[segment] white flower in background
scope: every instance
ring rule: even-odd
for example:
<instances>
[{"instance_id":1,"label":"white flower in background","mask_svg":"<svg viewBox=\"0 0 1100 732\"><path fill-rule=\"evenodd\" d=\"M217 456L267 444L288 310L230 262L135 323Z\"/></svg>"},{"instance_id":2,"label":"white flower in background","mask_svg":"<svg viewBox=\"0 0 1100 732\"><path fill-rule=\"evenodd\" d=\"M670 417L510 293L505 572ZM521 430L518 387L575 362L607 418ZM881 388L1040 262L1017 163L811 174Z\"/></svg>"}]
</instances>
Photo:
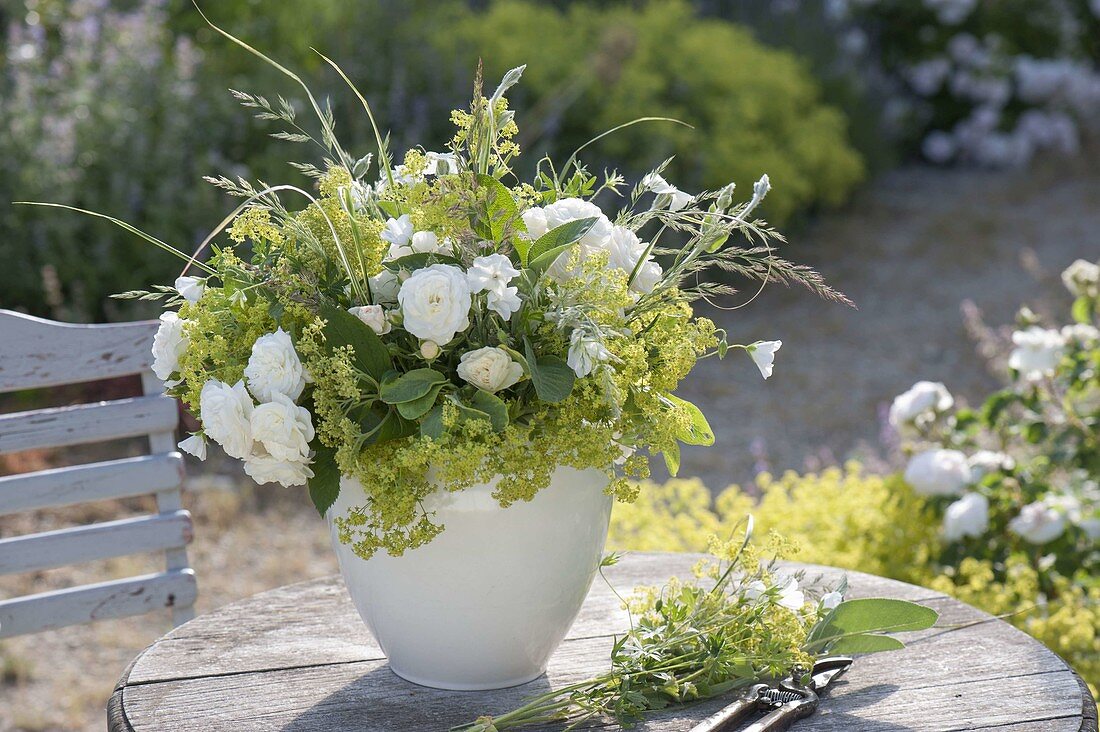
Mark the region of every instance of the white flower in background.
<instances>
[{"instance_id":1,"label":"white flower in background","mask_svg":"<svg viewBox=\"0 0 1100 732\"><path fill-rule=\"evenodd\" d=\"M970 482L971 474L966 455L956 450L932 449L913 456L910 460L903 477L917 493L930 496L942 496L959 495Z\"/></svg>"},{"instance_id":2,"label":"white flower in background","mask_svg":"<svg viewBox=\"0 0 1100 732\"><path fill-rule=\"evenodd\" d=\"M207 458L207 445L205 437L201 434L193 434L178 443L178 448L184 452L192 455L200 460L205 461Z\"/></svg>"},{"instance_id":3,"label":"white flower in background","mask_svg":"<svg viewBox=\"0 0 1100 732\"><path fill-rule=\"evenodd\" d=\"M385 311L381 305L367 305L349 308L348 312L353 315L379 335L383 335L390 332L392 328Z\"/></svg>"},{"instance_id":4,"label":"white flower in background","mask_svg":"<svg viewBox=\"0 0 1100 732\"><path fill-rule=\"evenodd\" d=\"M915 92L920 96L929 97L939 92L951 71L951 65L947 58L940 57L919 62L908 68L906 72L906 79Z\"/></svg>"},{"instance_id":5,"label":"white flower in background","mask_svg":"<svg viewBox=\"0 0 1100 732\"><path fill-rule=\"evenodd\" d=\"M929 133L922 142L921 149L922 153L930 162L942 165L954 158L958 150L958 145L953 136L945 132L936 130Z\"/></svg>"},{"instance_id":6,"label":"white flower in background","mask_svg":"<svg viewBox=\"0 0 1100 732\"><path fill-rule=\"evenodd\" d=\"M152 348L153 362L151 367L156 376L169 386L173 386L179 382L168 383L171 375L179 369L179 360L188 347L188 341L183 331L186 321L180 318L175 311L166 311L159 316L160 324L154 336Z\"/></svg>"},{"instance_id":7,"label":"white flower in background","mask_svg":"<svg viewBox=\"0 0 1100 732\"><path fill-rule=\"evenodd\" d=\"M948 541L957 541L965 537L979 537L988 529L989 513L989 501L985 496L978 493L968 493L960 499L949 505L945 512L942 531L944 539Z\"/></svg>"},{"instance_id":8,"label":"white flower in background","mask_svg":"<svg viewBox=\"0 0 1100 732\"><path fill-rule=\"evenodd\" d=\"M800 590L797 579L793 576L789 576L784 579L780 576L776 577L778 593L776 600L777 604L793 611L797 611L801 609L805 603L805 596L802 590Z\"/></svg>"},{"instance_id":9,"label":"white flower in background","mask_svg":"<svg viewBox=\"0 0 1100 732\"><path fill-rule=\"evenodd\" d=\"M958 25L967 19L976 8L978 0L924 0L925 7L935 13L939 21L946 25Z\"/></svg>"},{"instance_id":10,"label":"white flower in background","mask_svg":"<svg viewBox=\"0 0 1100 732\"><path fill-rule=\"evenodd\" d=\"M428 340L422 342L420 345L420 351L422 358L428 361L433 360L439 356L441 352L441 349L439 345L433 341Z\"/></svg>"},{"instance_id":11,"label":"white flower in background","mask_svg":"<svg viewBox=\"0 0 1100 732\"><path fill-rule=\"evenodd\" d=\"M1076 323L1064 326L1060 332L1067 343L1071 342L1081 345L1089 345L1100 340L1100 329L1086 323Z\"/></svg>"},{"instance_id":12,"label":"white flower in background","mask_svg":"<svg viewBox=\"0 0 1100 732\"><path fill-rule=\"evenodd\" d=\"M469 311L473 302L465 273L461 269L449 265L435 264L416 271L402 283L398 295L405 330L422 340L432 341L439 345L449 343L457 333L469 327Z\"/></svg>"},{"instance_id":13,"label":"white flower in background","mask_svg":"<svg viewBox=\"0 0 1100 732\"><path fill-rule=\"evenodd\" d=\"M309 454L309 442L315 437L310 412L306 408L297 406L291 398L279 393L275 393L272 401L259 405L254 408L250 417L250 424L253 440L262 444L267 453L277 460L298 461L306 459Z\"/></svg>"},{"instance_id":14,"label":"white flower in background","mask_svg":"<svg viewBox=\"0 0 1100 732\"><path fill-rule=\"evenodd\" d=\"M1002 452L987 450L978 450L967 460L971 470L971 481L976 483L989 474L1003 470L1011 470L1015 465L1014 458Z\"/></svg>"},{"instance_id":15,"label":"white flower in background","mask_svg":"<svg viewBox=\"0 0 1100 732\"><path fill-rule=\"evenodd\" d=\"M1057 331L1036 326L1032 326L1024 330L1014 332L1012 338L1015 348L1010 354L1008 362L1009 367L1020 372L1024 379L1033 381L1052 374L1063 356L1065 341L1062 335Z\"/></svg>"},{"instance_id":16,"label":"white flower in background","mask_svg":"<svg viewBox=\"0 0 1100 732\"><path fill-rule=\"evenodd\" d=\"M276 483L289 487L306 485L308 481L314 474L308 463L302 460L290 461L280 460L266 453L261 449L245 458L243 466L245 473L258 484Z\"/></svg>"},{"instance_id":17,"label":"white flower in background","mask_svg":"<svg viewBox=\"0 0 1100 732\"><path fill-rule=\"evenodd\" d=\"M391 253L394 247L404 247L408 245L414 233L414 228L409 215L405 214L396 219L392 218L388 219L380 236L385 241L391 245Z\"/></svg>"},{"instance_id":18,"label":"white flower in background","mask_svg":"<svg viewBox=\"0 0 1100 732\"><path fill-rule=\"evenodd\" d=\"M382 269L377 275L368 278L368 284L370 289L372 300L376 303L397 303L397 295L401 284L398 275L390 270L386 269Z\"/></svg>"},{"instance_id":19,"label":"white flower in background","mask_svg":"<svg viewBox=\"0 0 1100 732\"><path fill-rule=\"evenodd\" d=\"M913 424L922 424L932 420L938 414L949 410L954 404L954 399L943 383L927 381L919 381L903 393L895 397L889 411L889 423L896 429Z\"/></svg>"},{"instance_id":20,"label":"white flower in background","mask_svg":"<svg viewBox=\"0 0 1100 732\"><path fill-rule=\"evenodd\" d=\"M174 287L185 300L192 303L198 302L206 288L205 279L191 276L182 276L175 280Z\"/></svg>"},{"instance_id":21,"label":"white flower in background","mask_svg":"<svg viewBox=\"0 0 1100 732\"><path fill-rule=\"evenodd\" d=\"M750 356L765 380L769 378L773 373L775 354L782 346L782 341L778 340L774 341L758 341L746 347Z\"/></svg>"},{"instance_id":22,"label":"white flower in background","mask_svg":"<svg viewBox=\"0 0 1100 732\"><path fill-rule=\"evenodd\" d=\"M200 419L205 435L219 444L230 457L244 459L251 454L254 441L252 437L250 419L255 405L242 380L232 386L212 378L204 384L200 394Z\"/></svg>"},{"instance_id":23,"label":"white flower in background","mask_svg":"<svg viewBox=\"0 0 1100 732\"><path fill-rule=\"evenodd\" d=\"M1008 526L1011 531L1030 543L1038 545L1047 543L1061 536L1065 530L1067 522L1064 514L1056 508L1045 502L1041 501L1028 504L1022 508L1019 515L1011 520Z\"/></svg>"},{"instance_id":24,"label":"white flower in background","mask_svg":"<svg viewBox=\"0 0 1100 732\"><path fill-rule=\"evenodd\" d=\"M283 394L295 400L300 396L308 380L308 376L295 349L290 335L279 327L276 332L260 336L254 344L244 374L249 389L259 402L271 402L275 394Z\"/></svg>"},{"instance_id":25,"label":"white flower in background","mask_svg":"<svg viewBox=\"0 0 1100 732\"><path fill-rule=\"evenodd\" d=\"M1100 263L1093 263L1079 258L1063 271L1061 278L1067 289L1076 297L1095 297L1100 295Z\"/></svg>"},{"instance_id":26,"label":"white flower in background","mask_svg":"<svg viewBox=\"0 0 1100 732\"><path fill-rule=\"evenodd\" d=\"M611 359L611 355L599 339L586 335L581 329L574 329L571 336L567 357L567 364L580 379L592 373L601 364Z\"/></svg>"},{"instance_id":27,"label":"white flower in background","mask_svg":"<svg viewBox=\"0 0 1100 732\"><path fill-rule=\"evenodd\" d=\"M462 354L457 370L459 377L483 391L494 393L507 388L518 382L523 377L523 367L513 360L509 354L501 348L491 347L484 347L479 349Z\"/></svg>"},{"instance_id":28,"label":"white flower in background","mask_svg":"<svg viewBox=\"0 0 1100 732\"><path fill-rule=\"evenodd\" d=\"M425 163L424 174L436 176L458 173L458 162L455 153L441 153L429 151L425 153Z\"/></svg>"},{"instance_id":29,"label":"white flower in background","mask_svg":"<svg viewBox=\"0 0 1100 732\"><path fill-rule=\"evenodd\" d=\"M671 184L659 174L654 171L644 176L641 183L646 190L656 194L652 208L667 208L672 211L680 210L690 203L693 198L691 194L682 191Z\"/></svg>"},{"instance_id":30,"label":"white flower in background","mask_svg":"<svg viewBox=\"0 0 1100 732\"><path fill-rule=\"evenodd\" d=\"M831 591L822 596L820 602L823 609L827 610L832 610L839 606L843 601L843 594L837 591Z\"/></svg>"}]
</instances>

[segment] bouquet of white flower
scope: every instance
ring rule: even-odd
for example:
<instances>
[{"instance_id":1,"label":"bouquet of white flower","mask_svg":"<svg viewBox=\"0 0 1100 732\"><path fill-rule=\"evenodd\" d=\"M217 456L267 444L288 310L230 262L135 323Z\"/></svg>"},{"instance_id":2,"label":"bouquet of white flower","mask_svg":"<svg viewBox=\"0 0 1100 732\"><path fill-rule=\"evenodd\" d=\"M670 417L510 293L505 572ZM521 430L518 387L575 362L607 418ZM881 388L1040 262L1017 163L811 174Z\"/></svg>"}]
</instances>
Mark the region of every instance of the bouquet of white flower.
<instances>
[{"instance_id":1,"label":"bouquet of white flower","mask_svg":"<svg viewBox=\"0 0 1100 732\"><path fill-rule=\"evenodd\" d=\"M480 73L470 109L452 112L456 132L446 153L410 149L396 166L377 126L374 153L352 157L334 135L331 114L302 86L320 125L319 135L306 131L290 101L233 91L259 118L284 124L275 137L315 145L324 152L323 165L292 163L316 183L316 191L218 177L207 180L244 200L192 255L113 219L188 263L174 285L121 296L164 300L167 307L153 345L154 370L199 417L202 428L179 446L202 459L213 440L259 483L306 486L322 514L338 496L341 476L359 479L368 502L347 515L341 537L365 558L382 548L395 555L429 541L441 530L422 501L441 484L452 490L497 479L494 496L502 505L533 498L559 466L607 470L613 494L629 499L633 488L626 478L647 475L647 456L660 453L675 473L680 443L710 444L714 437L701 411L672 393L698 359L741 348L768 377L779 341L732 346L710 319L693 316L691 302L734 292L733 286L706 278L711 268L758 281L799 282L824 297L844 301L814 272L776 257L771 243L782 238L753 214L771 187L766 174L754 185L748 201L736 202L733 183L716 192L685 193L666 181L660 166L631 189L615 171L596 178L573 154L560 168L544 158L532 183L520 182L513 173L517 126L505 95L525 69L510 70L492 94L482 95ZM610 216L595 202L617 196L623 205ZM298 77L232 36L223 34L299 82ZM291 208L283 198L302 198L305 208Z\"/></svg>"}]
</instances>

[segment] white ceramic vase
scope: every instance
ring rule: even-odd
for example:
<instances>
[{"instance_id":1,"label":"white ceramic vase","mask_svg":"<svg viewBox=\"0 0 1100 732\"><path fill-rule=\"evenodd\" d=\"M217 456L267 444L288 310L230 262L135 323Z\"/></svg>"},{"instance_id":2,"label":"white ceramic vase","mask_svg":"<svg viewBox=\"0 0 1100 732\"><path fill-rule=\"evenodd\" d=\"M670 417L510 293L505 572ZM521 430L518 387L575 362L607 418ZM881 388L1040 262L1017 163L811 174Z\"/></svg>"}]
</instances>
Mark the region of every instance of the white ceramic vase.
<instances>
[{"instance_id":1,"label":"white ceramic vase","mask_svg":"<svg viewBox=\"0 0 1100 732\"><path fill-rule=\"evenodd\" d=\"M364 561L338 540L333 518L366 501L359 481L342 479L340 495L328 516L340 569L355 606L385 653L391 669L404 679L429 687L459 690L501 689L533 680L545 671L549 657L564 638L577 615L598 568L606 538L612 501L606 493L608 475L597 469L580 471L562 466L554 473L551 484L528 502L521 501L503 509L491 496L492 484L479 485L457 492L437 491L425 503L445 529L431 543L394 558L383 551Z\"/></svg>"}]
</instances>

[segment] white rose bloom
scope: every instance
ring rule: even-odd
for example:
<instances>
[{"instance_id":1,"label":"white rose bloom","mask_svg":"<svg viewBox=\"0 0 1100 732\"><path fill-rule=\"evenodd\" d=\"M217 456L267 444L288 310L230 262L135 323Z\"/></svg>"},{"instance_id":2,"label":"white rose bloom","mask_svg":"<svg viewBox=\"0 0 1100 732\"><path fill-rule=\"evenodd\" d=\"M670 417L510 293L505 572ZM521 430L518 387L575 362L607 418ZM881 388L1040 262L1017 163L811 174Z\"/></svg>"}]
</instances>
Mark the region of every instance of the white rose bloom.
<instances>
[{"instance_id":1,"label":"white rose bloom","mask_svg":"<svg viewBox=\"0 0 1100 732\"><path fill-rule=\"evenodd\" d=\"M308 380L307 375L289 335L279 327L276 332L260 336L254 344L244 374L249 389L260 402L270 402L276 393L284 394L294 400L300 396Z\"/></svg>"},{"instance_id":2,"label":"white rose bloom","mask_svg":"<svg viewBox=\"0 0 1100 732\"><path fill-rule=\"evenodd\" d=\"M923 421L951 408L954 403L953 397L941 382L919 381L908 390L895 398L889 412L889 423L897 429L906 425Z\"/></svg>"},{"instance_id":3,"label":"white rose bloom","mask_svg":"<svg viewBox=\"0 0 1100 732\"><path fill-rule=\"evenodd\" d=\"M543 208L542 213L546 222L546 231L552 230L568 222L588 218L597 218L588 231L571 250L563 253L551 266L547 271L548 276L559 281L575 276L580 272L566 269L567 265L575 252L578 263L583 261L589 254L606 249L612 232L612 223L595 204L575 198L562 199Z\"/></svg>"},{"instance_id":4,"label":"white rose bloom","mask_svg":"<svg viewBox=\"0 0 1100 732\"><path fill-rule=\"evenodd\" d=\"M820 602L824 610L833 610L843 602L843 595L837 591L832 591L822 596L821 601Z\"/></svg>"},{"instance_id":5,"label":"white rose bloom","mask_svg":"<svg viewBox=\"0 0 1100 732\"><path fill-rule=\"evenodd\" d=\"M1014 459L1005 453L987 450L979 450L972 455L968 461L971 471L971 480L976 483L987 475L1004 469L1011 470L1015 464Z\"/></svg>"},{"instance_id":6,"label":"white rose bloom","mask_svg":"<svg viewBox=\"0 0 1100 732\"><path fill-rule=\"evenodd\" d=\"M1063 282L1068 290L1076 297L1095 297L1100 294L1100 263L1093 263L1079 258L1071 264L1061 275Z\"/></svg>"},{"instance_id":7,"label":"white rose bloom","mask_svg":"<svg viewBox=\"0 0 1100 732\"><path fill-rule=\"evenodd\" d=\"M538 207L534 207L526 210L521 214L526 228L528 238L533 240L537 239L546 233L549 229L546 215L543 209Z\"/></svg>"},{"instance_id":8,"label":"white rose bloom","mask_svg":"<svg viewBox=\"0 0 1100 732\"><path fill-rule=\"evenodd\" d=\"M198 302L201 297L206 287L205 280L201 278L189 276L184 276L176 279L174 285L175 288L184 299L192 303Z\"/></svg>"},{"instance_id":9,"label":"white rose bloom","mask_svg":"<svg viewBox=\"0 0 1100 732\"><path fill-rule=\"evenodd\" d=\"M486 392L494 393L507 388L518 382L523 377L523 367L513 360L509 354L502 349L494 347L484 347L479 349L462 354L457 370L458 375L465 381Z\"/></svg>"},{"instance_id":10,"label":"white rose bloom","mask_svg":"<svg viewBox=\"0 0 1100 732\"><path fill-rule=\"evenodd\" d=\"M932 496L942 496L959 495L970 482L971 477L970 468L966 457L963 453L956 450L933 449L918 454L911 458L904 474L904 478L918 494Z\"/></svg>"},{"instance_id":11,"label":"white rose bloom","mask_svg":"<svg viewBox=\"0 0 1100 732\"><path fill-rule=\"evenodd\" d=\"M1011 531L1030 543L1038 545L1047 543L1061 536L1066 527L1066 518L1061 511L1045 502L1034 502L1023 507L1019 515L1011 520L1008 526Z\"/></svg>"},{"instance_id":12,"label":"white rose bloom","mask_svg":"<svg viewBox=\"0 0 1100 732\"><path fill-rule=\"evenodd\" d=\"M230 457L244 459L251 454L253 445L250 420L255 405L242 380L231 386L213 378L204 384L200 394L200 417L205 435L219 444Z\"/></svg>"},{"instance_id":13,"label":"white rose bloom","mask_svg":"<svg viewBox=\"0 0 1100 732\"><path fill-rule=\"evenodd\" d=\"M297 406L291 398L276 392L272 401L256 406L250 417L250 424L253 440L263 445L265 451L275 459L290 461L301 461L309 456L309 443L314 437L315 433L310 414L306 408Z\"/></svg>"},{"instance_id":14,"label":"white rose bloom","mask_svg":"<svg viewBox=\"0 0 1100 732\"><path fill-rule=\"evenodd\" d=\"M384 310L381 305L368 305L349 308L348 312L352 314L369 327L378 335L383 335L390 332L392 327Z\"/></svg>"},{"instance_id":15,"label":"white rose bloom","mask_svg":"<svg viewBox=\"0 0 1100 732\"><path fill-rule=\"evenodd\" d=\"M609 256L609 266L625 271L628 275L632 273L645 252L648 245L644 242L631 230L625 227L613 226L607 245ZM640 294L645 294L652 291L659 282L662 274L660 267L650 256L638 270L638 274L630 284L630 290Z\"/></svg>"},{"instance_id":16,"label":"white rose bloom","mask_svg":"<svg viewBox=\"0 0 1100 732\"><path fill-rule=\"evenodd\" d=\"M314 474L307 461L288 461L280 460L266 453L261 450L244 460L244 472L258 484L276 483L289 487L306 485L308 481Z\"/></svg>"},{"instance_id":17,"label":"white rose bloom","mask_svg":"<svg viewBox=\"0 0 1100 732\"><path fill-rule=\"evenodd\" d=\"M989 511L989 502L986 497L978 493L968 493L958 500L949 505L945 512L943 523L943 537L948 541L957 541L967 536L974 537L980 536L988 529Z\"/></svg>"},{"instance_id":18,"label":"white rose bloom","mask_svg":"<svg viewBox=\"0 0 1100 732\"><path fill-rule=\"evenodd\" d=\"M419 231L412 236L409 246L413 253L437 253L449 248L450 242L446 238L442 244L435 233L430 231Z\"/></svg>"},{"instance_id":19,"label":"white rose bloom","mask_svg":"<svg viewBox=\"0 0 1100 732\"><path fill-rule=\"evenodd\" d=\"M571 340L567 356L567 364L575 373L578 377L582 378L593 372L600 363L610 360L611 354L598 339L587 336L580 329L574 329L571 335Z\"/></svg>"},{"instance_id":20,"label":"white rose bloom","mask_svg":"<svg viewBox=\"0 0 1100 732\"><path fill-rule=\"evenodd\" d=\"M775 353L782 347L782 341L777 340L775 341L759 341L748 346L748 351L750 356L756 365L765 380L769 378L773 373Z\"/></svg>"},{"instance_id":21,"label":"white rose bloom","mask_svg":"<svg viewBox=\"0 0 1100 732\"><path fill-rule=\"evenodd\" d=\"M401 284L398 275L390 270L386 269L382 269L377 275L368 278L368 283L370 290L372 300L376 303L397 303L397 295Z\"/></svg>"},{"instance_id":22,"label":"white rose bloom","mask_svg":"<svg viewBox=\"0 0 1100 732\"><path fill-rule=\"evenodd\" d=\"M200 460L205 461L207 458L207 444L205 438L200 434L194 434L179 442L177 446L182 451L192 455Z\"/></svg>"},{"instance_id":23,"label":"white rose bloom","mask_svg":"<svg viewBox=\"0 0 1100 732\"><path fill-rule=\"evenodd\" d=\"M175 311L166 311L159 316L160 324L154 336L152 348L153 362L151 367L156 376L167 383L173 373L179 370L179 359L186 350L188 342L183 330L187 321L180 318ZM167 385L172 386L179 382L174 382Z\"/></svg>"},{"instance_id":24,"label":"white rose bloom","mask_svg":"<svg viewBox=\"0 0 1100 732\"><path fill-rule=\"evenodd\" d=\"M1015 348L1010 354L1008 364L1012 369L1019 371L1024 378L1031 381L1039 380L1044 376L1052 374L1063 356L1065 341L1062 335L1056 330L1045 329L1038 326L1031 326L1025 330L1014 332L1012 338Z\"/></svg>"},{"instance_id":25,"label":"white rose bloom","mask_svg":"<svg viewBox=\"0 0 1100 732\"><path fill-rule=\"evenodd\" d=\"M449 265L436 264L418 270L402 283L398 295L405 330L423 340L429 340L441 345L450 342L457 333L469 327L469 312L472 302L470 290L465 274L459 268Z\"/></svg>"},{"instance_id":26,"label":"white rose bloom","mask_svg":"<svg viewBox=\"0 0 1100 732\"><path fill-rule=\"evenodd\" d=\"M1064 326L1061 330L1061 334L1067 343L1071 342L1086 346L1100 340L1100 329L1086 323L1077 323Z\"/></svg>"},{"instance_id":27,"label":"white rose bloom","mask_svg":"<svg viewBox=\"0 0 1100 732\"><path fill-rule=\"evenodd\" d=\"M646 294L652 292L661 281L663 277L663 270L657 262L650 259L645 262L639 269L634 279L630 285L630 289L640 294Z\"/></svg>"}]
</instances>

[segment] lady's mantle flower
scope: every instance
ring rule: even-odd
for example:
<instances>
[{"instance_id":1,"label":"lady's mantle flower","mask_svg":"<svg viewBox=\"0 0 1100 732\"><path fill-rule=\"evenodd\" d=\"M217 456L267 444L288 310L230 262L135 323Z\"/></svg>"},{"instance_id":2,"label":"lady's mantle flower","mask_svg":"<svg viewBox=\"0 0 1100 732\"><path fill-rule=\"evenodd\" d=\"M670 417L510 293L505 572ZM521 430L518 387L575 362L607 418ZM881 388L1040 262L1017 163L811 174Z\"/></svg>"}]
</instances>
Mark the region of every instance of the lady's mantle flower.
<instances>
[{"instance_id":1,"label":"lady's mantle flower","mask_svg":"<svg viewBox=\"0 0 1100 732\"><path fill-rule=\"evenodd\" d=\"M459 268L449 265L435 264L417 271L401 284L398 297L403 317L403 327L414 336L440 344L445 344L451 341L457 333L469 327L468 315L472 302L470 290L466 276Z\"/></svg>"},{"instance_id":2,"label":"lady's mantle flower","mask_svg":"<svg viewBox=\"0 0 1100 732\"><path fill-rule=\"evenodd\" d=\"M229 456L238 459L246 459L252 452L253 442L250 420L254 407L253 401L242 380L232 386L211 378L204 385L200 394L200 417L205 435L220 444Z\"/></svg>"},{"instance_id":3,"label":"lady's mantle flower","mask_svg":"<svg viewBox=\"0 0 1100 732\"><path fill-rule=\"evenodd\" d=\"M1077 259L1061 275L1063 283L1072 294L1077 297L1095 297L1100 296L1100 263L1092 263L1082 259Z\"/></svg>"},{"instance_id":4,"label":"lady's mantle flower","mask_svg":"<svg viewBox=\"0 0 1100 732\"><path fill-rule=\"evenodd\" d=\"M307 459L309 454L309 442L315 437L310 412L306 408L297 406L290 398L282 394L276 393L272 401L255 407L250 417L250 425L253 439L262 445L265 451L276 459L290 461L301 461Z\"/></svg>"},{"instance_id":5,"label":"lady's mantle flower","mask_svg":"<svg viewBox=\"0 0 1100 732\"><path fill-rule=\"evenodd\" d=\"M971 471L966 457L963 453L956 450L933 449L916 455L910 460L903 477L917 493L929 496L940 496L959 495L971 479Z\"/></svg>"},{"instance_id":6,"label":"lady's mantle flower","mask_svg":"<svg viewBox=\"0 0 1100 732\"><path fill-rule=\"evenodd\" d=\"M473 264L466 274L472 293L487 292L487 306L506 320L522 305L518 295L518 288L507 284L520 273L505 255L499 253L475 258Z\"/></svg>"},{"instance_id":7,"label":"lady's mantle flower","mask_svg":"<svg viewBox=\"0 0 1100 732\"><path fill-rule=\"evenodd\" d=\"M288 333L279 328L276 332L260 336L254 344L244 374L249 389L260 402L271 402L276 394L283 394L295 400L300 396L308 380L307 375Z\"/></svg>"},{"instance_id":8,"label":"lady's mantle flower","mask_svg":"<svg viewBox=\"0 0 1100 732\"><path fill-rule=\"evenodd\" d=\"M204 279L190 276L184 276L176 279L174 285L175 288L184 299L192 303L198 302L201 297L206 287Z\"/></svg>"},{"instance_id":9,"label":"lady's mantle flower","mask_svg":"<svg viewBox=\"0 0 1100 732\"><path fill-rule=\"evenodd\" d=\"M908 390L895 398L889 412L889 422L896 430L913 423L918 425L932 420L939 413L945 412L953 406L954 400L951 394L941 382L919 381Z\"/></svg>"},{"instance_id":10,"label":"lady's mantle flower","mask_svg":"<svg viewBox=\"0 0 1100 732\"><path fill-rule=\"evenodd\" d=\"M612 356L599 339L586 335L580 328L572 331L567 357L567 364L580 379L593 372L600 364L610 360Z\"/></svg>"},{"instance_id":11,"label":"lady's mantle flower","mask_svg":"<svg viewBox=\"0 0 1100 732\"><path fill-rule=\"evenodd\" d=\"M518 382L523 376L523 367L514 361L508 353L502 349L494 347L485 347L462 354L457 372L462 379L480 389L492 393L508 388Z\"/></svg>"},{"instance_id":12,"label":"lady's mantle flower","mask_svg":"<svg viewBox=\"0 0 1100 732\"><path fill-rule=\"evenodd\" d=\"M642 182L643 188L654 193L656 197L653 204L653 208L667 208L672 211L680 210L689 204L694 196L682 191L671 184L659 174L655 172L651 172L643 177Z\"/></svg>"},{"instance_id":13,"label":"lady's mantle flower","mask_svg":"<svg viewBox=\"0 0 1100 732\"><path fill-rule=\"evenodd\" d=\"M1021 373L1024 378L1030 381L1035 381L1052 374L1063 356L1065 340L1059 331L1032 326L1025 330L1014 332L1012 338L1015 348L1010 354L1008 362L1009 367Z\"/></svg>"},{"instance_id":14,"label":"lady's mantle flower","mask_svg":"<svg viewBox=\"0 0 1100 732\"><path fill-rule=\"evenodd\" d=\"M187 349L188 341L182 330L187 321L180 319L175 311L165 311L159 318L160 324L153 340L152 350L153 362L151 367L156 376L169 386L173 386L179 382L168 383L171 375L179 369L179 359Z\"/></svg>"},{"instance_id":15,"label":"lady's mantle flower","mask_svg":"<svg viewBox=\"0 0 1100 732\"><path fill-rule=\"evenodd\" d=\"M390 332L392 327L384 310L381 305L367 305L349 308L349 312L373 330L377 335L383 335Z\"/></svg>"},{"instance_id":16,"label":"lady's mantle flower","mask_svg":"<svg viewBox=\"0 0 1100 732\"><path fill-rule=\"evenodd\" d=\"M1011 531L1030 543L1038 545L1047 543L1061 536L1066 527L1066 518L1061 511L1045 502L1041 501L1029 504L1023 507L1019 515L1011 520L1008 526Z\"/></svg>"},{"instance_id":17,"label":"lady's mantle flower","mask_svg":"<svg viewBox=\"0 0 1100 732\"><path fill-rule=\"evenodd\" d=\"M957 541L966 536L975 537L981 536L988 529L989 515L989 501L985 496L978 493L968 493L958 500L954 502L946 509L943 522L943 537L948 541Z\"/></svg>"},{"instance_id":18,"label":"lady's mantle flower","mask_svg":"<svg viewBox=\"0 0 1100 732\"><path fill-rule=\"evenodd\" d=\"M200 460L205 461L207 458L207 445L205 437L200 433L196 433L179 442L177 446L182 451L192 455Z\"/></svg>"},{"instance_id":19,"label":"lady's mantle flower","mask_svg":"<svg viewBox=\"0 0 1100 732\"><path fill-rule=\"evenodd\" d=\"M782 341L777 340L775 341L759 341L746 347L750 356L758 368L764 379L768 379L772 375L773 371L775 354L782 346Z\"/></svg>"}]
</instances>

